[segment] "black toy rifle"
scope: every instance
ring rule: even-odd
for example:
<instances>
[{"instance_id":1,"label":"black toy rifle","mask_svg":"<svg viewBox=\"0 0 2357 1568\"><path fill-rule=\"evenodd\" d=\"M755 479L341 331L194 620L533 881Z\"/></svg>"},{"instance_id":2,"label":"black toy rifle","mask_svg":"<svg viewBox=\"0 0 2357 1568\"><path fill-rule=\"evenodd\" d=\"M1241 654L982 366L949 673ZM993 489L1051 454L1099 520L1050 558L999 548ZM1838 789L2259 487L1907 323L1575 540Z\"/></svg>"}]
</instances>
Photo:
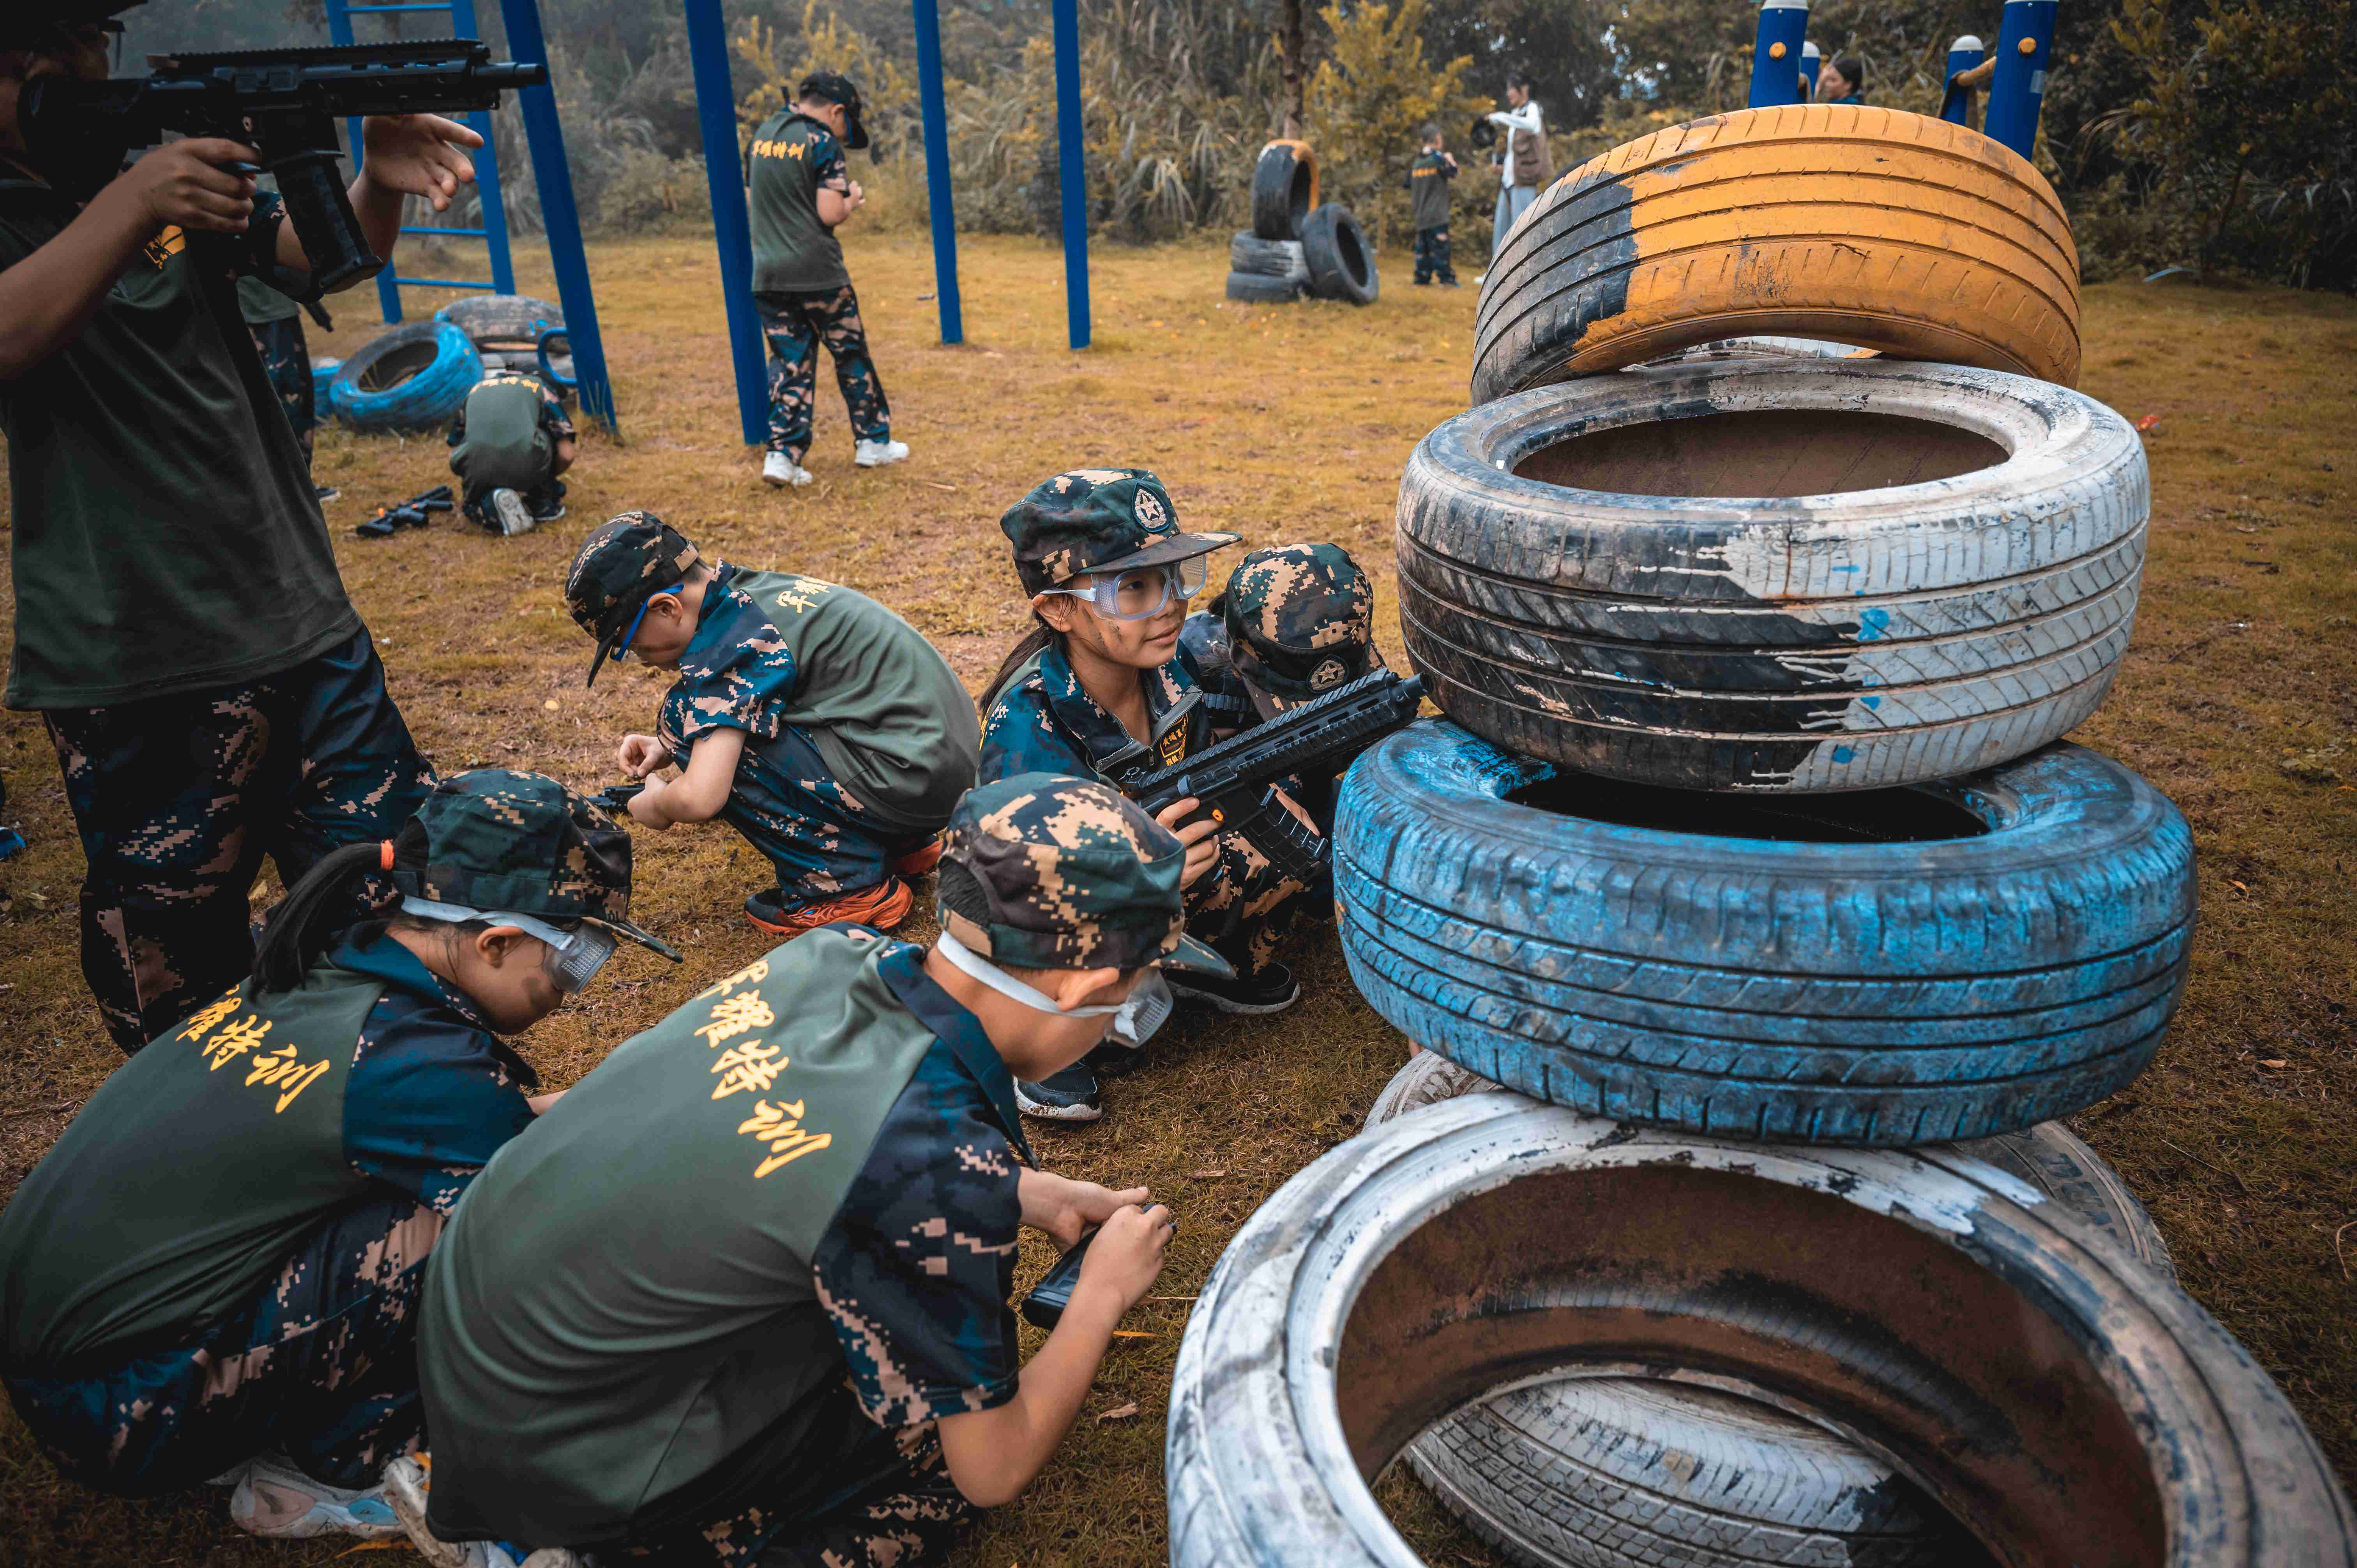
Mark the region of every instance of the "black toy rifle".
<instances>
[{"instance_id":1,"label":"black toy rifle","mask_svg":"<svg viewBox=\"0 0 2357 1568\"><path fill-rule=\"evenodd\" d=\"M388 537L400 527L426 527L432 512L453 510L454 503L451 487L441 484L393 506L379 508L373 517L355 527L355 535L364 538Z\"/></svg>"},{"instance_id":2,"label":"black toy rifle","mask_svg":"<svg viewBox=\"0 0 2357 1568\"><path fill-rule=\"evenodd\" d=\"M1168 767L1115 780L1149 815L1191 795L1222 823L1241 832L1281 870L1305 882L1313 880L1329 864L1329 843L1272 799L1272 785L1291 776L1338 772L1361 753L1414 719L1424 696L1423 678L1379 669Z\"/></svg>"},{"instance_id":3,"label":"black toy rifle","mask_svg":"<svg viewBox=\"0 0 2357 1568\"><path fill-rule=\"evenodd\" d=\"M501 91L546 83L545 65L491 61L488 46L471 39L446 39L331 48L150 56L150 76L91 81L61 75L38 75L24 83L18 122L32 161L62 194L85 200L119 173L129 152L161 142L167 134L230 138L257 147L263 162L237 171L272 173L321 293L374 275L385 263L370 250L348 199L334 122L338 117L462 112L497 108Z\"/></svg>"},{"instance_id":4,"label":"black toy rifle","mask_svg":"<svg viewBox=\"0 0 2357 1568\"><path fill-rule=\"evenodd\" d=\"M630 800L643 791L645 785L643 780L609 787L588 797L590 803L612 815L619 817L626 813Z\"/></svg>"}]
</instances>

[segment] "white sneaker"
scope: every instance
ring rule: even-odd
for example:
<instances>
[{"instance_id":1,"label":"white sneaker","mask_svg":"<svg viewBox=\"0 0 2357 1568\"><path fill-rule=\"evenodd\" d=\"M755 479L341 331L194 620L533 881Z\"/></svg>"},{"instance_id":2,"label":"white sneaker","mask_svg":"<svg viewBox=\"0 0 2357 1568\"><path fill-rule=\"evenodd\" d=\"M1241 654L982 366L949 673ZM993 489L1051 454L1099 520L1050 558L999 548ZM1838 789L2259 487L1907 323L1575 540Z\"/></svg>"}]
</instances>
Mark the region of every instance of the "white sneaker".
<instances>
[{"instance_id":1,"label":"white sneaker","mask_svg":"<svg viewBox=\"0 0 2357 1568\"><path fill-rule=\"evenodd\" d=\"M509 489L495 489L487 498L490 512L498 520L502 535L512 537L531 532L538 524L529 507L518 492Z\"/></svg>"},{"instance_id":2,"label":"white sneaker","mask_svg":"<svg viewBox=\"0 0 2357 1568\"><path fill-rule=\"evenodd\" d=\"M766 456L761 477L765 482L774 487L794 486L801 487L810 485L815 478L810 471L795 463L784 452L771 451Z\"/></svg>"},{"instance_id":3,"label":"white sneaker","mask_svg":"<svg viewBox=\"0 0 2357 1568\"><path fill-rule=\"evenodd\" d=\"M856 446L855 465L863 467L875 467L902 461L909 456L909 447L904 443L888 439L879 442L861 438Z\"/></svg>"},{"instance_id":4,"label":"white sneaker","mask_svg":"<svg viewBox=\"0 0 2357 1568\"><path fill-rule=\"evenodd\" d=\"M262 1455L250 1463L238 1480L230 1503L231 1520L247 1533L274 1539L307 1539L328 1535L349 1535L371 1541L398 1539L404 1530L385 1498L383 1486L359 1491L338 1488L308 1477L280 1455Z\"/></svg>"}]
</instances>

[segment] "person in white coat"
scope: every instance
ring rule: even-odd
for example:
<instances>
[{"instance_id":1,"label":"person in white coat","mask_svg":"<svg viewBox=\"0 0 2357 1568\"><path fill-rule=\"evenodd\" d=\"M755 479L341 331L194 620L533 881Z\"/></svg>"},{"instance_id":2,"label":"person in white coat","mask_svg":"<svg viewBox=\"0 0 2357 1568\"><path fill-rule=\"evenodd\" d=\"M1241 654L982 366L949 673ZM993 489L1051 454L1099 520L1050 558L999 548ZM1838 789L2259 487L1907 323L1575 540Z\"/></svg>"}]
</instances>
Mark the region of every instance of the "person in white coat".
<instances>
[{"instance_id":1,"label":"person in white coat","mask_svg":"<svg viewBox=\"0 0 2357 1568\"><path fill-rule=\"evenodd\" d=\"M1518 72L1507 78L1506 100L1509 110L1491 113L1487 118L1502 129L1501 182L1495 210L1492 252L1493 261L1510 232L1554 175L1540 105L1532 99L1528 79Z\"/></svg>"}]
</instances>

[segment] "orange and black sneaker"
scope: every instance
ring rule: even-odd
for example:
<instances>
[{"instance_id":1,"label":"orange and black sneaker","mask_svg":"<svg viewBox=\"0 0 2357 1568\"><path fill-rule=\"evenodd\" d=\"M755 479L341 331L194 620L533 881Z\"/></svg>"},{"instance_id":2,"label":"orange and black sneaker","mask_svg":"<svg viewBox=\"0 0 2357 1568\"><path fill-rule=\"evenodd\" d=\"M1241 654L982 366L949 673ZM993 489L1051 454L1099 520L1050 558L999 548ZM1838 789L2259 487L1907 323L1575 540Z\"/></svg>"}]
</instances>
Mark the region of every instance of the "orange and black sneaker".
<instances>
[{"instance_id":1,"label":"orange and black sneaker","mask_svg":"<svg viewBox=\"0 0 2357 1568\"><path fill-rule=\"evenodd\" d=\"M890 863L890 870L899 876L914 879L934 870L942 857L943 850L943 840L938 834Z\"/></svg>"},{"instance_id":2,"label":"orange and black sneaker","mask_svg":"<svg viewBox=\"0 0 2357 1568\"><path fill-rule=\"evenodd\" d=\"M833 923L848 922L883 930L892 929L908 918L913 907L913 892L904 881L890 876L881 883L830 898L782 907L778 888L762 889L748 897L744 906L749 923L764 932L789 939Z\"/></svg>"}]
</instances>

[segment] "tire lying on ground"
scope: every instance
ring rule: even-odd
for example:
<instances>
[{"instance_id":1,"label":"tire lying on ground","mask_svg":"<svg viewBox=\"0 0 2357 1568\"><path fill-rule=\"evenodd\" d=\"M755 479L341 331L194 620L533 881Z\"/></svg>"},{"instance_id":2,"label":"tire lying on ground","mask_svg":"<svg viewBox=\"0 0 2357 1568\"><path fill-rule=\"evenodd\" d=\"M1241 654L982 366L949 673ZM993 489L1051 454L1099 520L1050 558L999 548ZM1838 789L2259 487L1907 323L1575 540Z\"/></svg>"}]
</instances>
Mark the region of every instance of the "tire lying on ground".
<instances>
[{"instance_id":1,"label":"tire lying on ground","mask_svg":"<svg viewBox=\"0 0 2357 1568\"><path fill-rule=\"evenodd\" d=\"M1239 1231L1205 1283L1186 1327L1171 1391L1166 1450L1173 1568L1403 1568L1418 1561L1375 1503L1368 1484L1434 1420L1508 1383L1578 1372L1692 1381L1809 1415L1913 1478L2001 1561L2018 1568L2336 1568L2357 1563L2357 1520L2299 1416L2249 1355L2199 1305L2004 1172L1951 1151L1817 1150L1737 1144L1631 1126L1503 1096L1477 1095L1429 1107L1340 1145L1286 1183Z\"/></svg>"},{"instance_id":2,"label":"tire lying on ground","mask_svg":"<svg viewBox=\"0 0 2357 1568\"><path fill-rule=\"evenodd\" d=\"M508 295L490 295L458 300L436 312L435 319L457 324L478 345L516 346L529 352L544 331L564 327L563 308L555 303L536 297Z\"/></svg>"},{"instance_id":3,"label":"tire lying on ground","mask_svg":"<svg viewBox=\"0 0 2357 1568\"><path fill-rule=\"evenodd\" d=\"M312 360L313 410L315 420L323 421L331 416L330 391L332 380L343 361L330 358L319 358Z\"/></svg>"},{"instance_id":4,"label":"tire lying on ground","mask_svg":"<svg viewBox=\"0 0 2357 1568\"><path fill-rule=\"evenodd\" d=\"M1250 303L1292 303L1299 296L1299 285L1290 278L1270 276L1263 274L1232 271L1228 274L1225 290L1228 300Z\"/></svg>"},{"instance_id":5,"label":"tire lying on ground","mask_svg":"<svg viewBox=\"0 0 2357 1568\"><path fill-rule=\"evenodd\" d=\"M1529 387L1629 365L1708 339L1762 334L1828 338L1901 357L1983 367L2075 385L2080 360L2078 261L2064 212L2052 188L2029 163L1978 133L1924 116L1847 104L1746 110L1662 130L1598 156L1548 188L1517 226L1490 269L1478 306L1472 395L1478 404Z\"/></svg>"},{"instance_id":6,"label":"tire lying on ground","mask_svg":"<svg viewBox=\"0 0 2357 1568\"><path fill-rule=\"evenodd\" d=\"M2144 561L2149 489L2142 441L2118 413L2078 392L2028 379L1953 366L1772 356L1628 371L1491 402L1440 424L1414 449L1400 484L1396 532L1404 639L1443 712L1508 748L1625 779L1685 789L1814 791L1882 787L1986 768L2064 735L2099 705L2127 645Z\"/></svg>"},{"instance_id":7,"label":"tire lying on ground","mask_svg":"<svg viewBox=\"0 0 2357 1568\"><path fill-rule=\"evenodd\" d=\"M330 384L330 403L338 415L359 428L375 430L422 430L447 424L483 373L483 360L463 329L451 322L429 321L397 327L370 342L340 365Z\"/></svg>"},{"instance_id":8,"label":"tire lying on ground","mask_svg":"<svg viewBox=\"0 0 2357 1568\"><path fill-rule=\"evenodd\" d=\"M1341 942L1354 982L1375 1011L1420 1045L1516 1091L1597 1114L1760 1140L1893 1145L1995 1136L2075 1112L2132 1081L2157 1047L2183 985L2195 901L2190 831L2171 802L2116 762L2068 744L1956 781L1836 799L1730 799L1620 786L1508 755L1445 722L1424 720L1387 738L1354 763L1340 789L1332 845Z\"/></svg>"},{"instance_id":9,"label":"tire lying on ground","mask_svg":"<svg viewBox=\"0 0 2357 1568\"><path fill-rule=\"evenodd\" d=\"M1308 276L1308 292L1314 296L1362 306L1372 303L1378 293L1379 281L1372 250L1352 212L1339 204L1328 203L1314 209L1303 225L1302 248Z\"/></svg>"},{"instance_id":10,"label":"tire lying on ground","mask_svg":"<svg viewBox=\"0 0 2357 1568\"><path fill-rule=\"evenodd\" d=\"M1934 1503L1879 1459L1812 1423L1738 1395L1664 1381L1577 1377L1517 1388L1449 1414L1414 1441L1404 1455L1420 1480L1472 1530L1528 1568L1753 1568L1796 1563L1870 1563L1876 1568L1945 1568L1984 1561ZM2021 1133L1944 1146L2014 1176L2145 1264L2173 1278L2167 1250L2149 1217L2113 1170L2059 1122L2046 1122ZM1469 1093L1510 1092L1428 1051L1396 1073L1365 1119L1370 1131L1417 1108Z\"/></svg>"},{"instance_id":11,"label":"tire lying on ground","mask_svg":"<svg viewBox=\"0 0 2357 1568\"><path fill-rule=\"evenodd\" d=\"M1315 155L1304 142L1275 139L1265 145L1255 163L1251 190L1253 234L1265 241L1297 241L1302 238L1304 221L1318 204L1318 175Z\"/></svg>"},{"instance_id":12,"label":"tire lying on ground","mask_svg":"<svg viewBox=\"0 0 2357 1568\"><path fill-rule=\"evenodd\" d=\"M1297 284L1306 284L1308 274L1300 241L1265 241L1248 232L1238 232L1231 242L1231 271L1288 279Z\"/></svg>"}]
</instances>

